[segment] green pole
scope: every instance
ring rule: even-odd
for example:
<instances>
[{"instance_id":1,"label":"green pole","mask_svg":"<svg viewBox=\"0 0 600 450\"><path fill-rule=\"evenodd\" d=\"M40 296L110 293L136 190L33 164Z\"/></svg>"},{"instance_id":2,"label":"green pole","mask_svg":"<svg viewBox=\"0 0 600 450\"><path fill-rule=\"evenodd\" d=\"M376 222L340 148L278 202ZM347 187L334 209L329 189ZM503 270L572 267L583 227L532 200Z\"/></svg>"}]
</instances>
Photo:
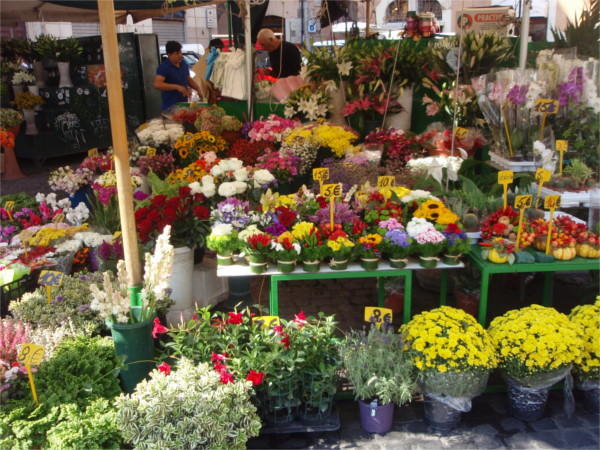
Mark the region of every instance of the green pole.
<instances>
[{"instance_id":1,"label":"green pole","mask_svg":"<svg viewBox=\"0 0 600 450\"><path fill-rule=\"evenodd\" d=\"M128 289L130 301L131 306L142 306L141 295L141 287L139 286L128 287Z\"/></svg>"}]
</instances>

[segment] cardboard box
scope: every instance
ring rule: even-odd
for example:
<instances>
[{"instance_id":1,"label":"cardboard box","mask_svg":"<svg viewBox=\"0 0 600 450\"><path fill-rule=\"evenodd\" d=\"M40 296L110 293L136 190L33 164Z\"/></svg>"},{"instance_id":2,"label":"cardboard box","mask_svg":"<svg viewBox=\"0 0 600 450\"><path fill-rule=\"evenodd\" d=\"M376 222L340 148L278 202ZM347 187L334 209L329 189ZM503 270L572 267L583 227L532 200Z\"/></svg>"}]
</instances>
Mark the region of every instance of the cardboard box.
<instances>
[{"instance_id":1,"label":"cardboard box","mask_svg":"<svg viewBox=\"0 0 600 450\"><path fill-rule=\"evenodd\" d=\"M477 8L466 8L457 11L457 18L456 22L460 31L462 29L470 31L496 32L503 35L509 35L514 34L515 13L513 7L481 7Z\"/></svg>"}]
</instances>

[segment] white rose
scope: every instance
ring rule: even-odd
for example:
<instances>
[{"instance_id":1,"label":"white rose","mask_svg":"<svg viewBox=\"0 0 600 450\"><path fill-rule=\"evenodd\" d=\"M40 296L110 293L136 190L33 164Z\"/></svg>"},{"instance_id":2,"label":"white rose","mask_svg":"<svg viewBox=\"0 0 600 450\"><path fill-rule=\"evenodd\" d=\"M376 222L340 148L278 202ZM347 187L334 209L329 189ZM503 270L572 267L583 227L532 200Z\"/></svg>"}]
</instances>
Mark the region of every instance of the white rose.
<instances>
[{"instance_id":1,"label":"white rose","mask_svg":"<svg viewBox=\"0 0 600 450\"><path fill-rule=\"evenodd\" d=\"M246 192L248 185L245 183L241 181L235 181L233 182L232 182L235 188L236 192L236 194L241 194L245 192Z\"/></svg>"},{"instance_id":2,"label":"white rose","mask_svg":"<svg viewBox=\"0 0 600 450\"><path fill-rule=\"evenodd\" d=\"M254 186L256 187L260 187L271 182L275 179L274 177L268 170L264 169L259 169L254 172L253 176L254 182Z\"/></svg>"},{"instance_id":3,"label":"white rose","mask_svg":"<svg viewBox=\"0 0 600 450\"><path fill-rule=\"evenodd\" d=\"M236 185L235 187L235 182L224 182L219 186L218 190L218 194L223 197L229 197L235 195L237 192Z\"/></svg>"},{"instance_id":4,"label":"white rose","mask_svg":"<svg viewBox=\"0 0 600 450\"><path fill-rule=\"evenodd\" d=\"M194 195L198 194L202 192L202 187L200 183L196 181L197 182L190 183L188 186L190 189L191 194Z\"/></svg>"},{"instance_id":5,"label":"white rose","mask_svg":"<svg viewBox=\"0 0 600 450\"><path fill-rule=\"evenodd\" d=\"M216 186L213 184L209 184L205 185L202 185L201 189L201 193L206 197L209 198L213 197L216 193Z\"/></svg>"},{"instance_id":6,"label":"white rose","mask_svg":"<svg viewBox=\"0 0 600 450\"><path fill-rule=\"evenodd\" d=\"M234 175L236 181L245 182L248 178L248 171L246 168L242 167L242 168L235 170Z\"/></svg>"},{"instance_id":7,"label":"white rose","mask_svg":"<svg viewBox=\"0 0 600 450\"><path fill-rule=\"evenodd\" d=\"M218 165L213 166L210 172L211 175L215 177L220 177L224 172L225 171L221 164L216 164Z\"/></svg>"}]
</instances>

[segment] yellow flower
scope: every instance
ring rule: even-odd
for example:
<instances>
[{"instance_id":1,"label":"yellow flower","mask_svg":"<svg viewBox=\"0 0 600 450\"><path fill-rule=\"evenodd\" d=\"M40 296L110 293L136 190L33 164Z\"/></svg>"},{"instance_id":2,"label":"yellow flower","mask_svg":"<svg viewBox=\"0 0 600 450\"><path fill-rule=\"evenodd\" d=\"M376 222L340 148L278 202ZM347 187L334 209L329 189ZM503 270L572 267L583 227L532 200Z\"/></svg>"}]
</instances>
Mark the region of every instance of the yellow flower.
<instances>
[{"instance_id":1,"label":"yellow flower","mask_svg":"<svg viewBox=\"0 0 600 450\"><path fill-rule=\"evenodd\" d=\"M456 223L459 221L459 217L449 209L447 208L443 208L439 214L436 220L437 223L442 225L446 225L454 223Z\"/></svg>"},{"instance_id":2,"label":"yellow flower","mask_svg":"<svg viewBox=\"0 0 600 450\"><path fill-rule=\"evenodd\" d=\"M293 226L292 231L293 236L298 240L303 240L311 234L315 228L315 224L308 222L299 222Z\"/></svg>"}]
</instances>

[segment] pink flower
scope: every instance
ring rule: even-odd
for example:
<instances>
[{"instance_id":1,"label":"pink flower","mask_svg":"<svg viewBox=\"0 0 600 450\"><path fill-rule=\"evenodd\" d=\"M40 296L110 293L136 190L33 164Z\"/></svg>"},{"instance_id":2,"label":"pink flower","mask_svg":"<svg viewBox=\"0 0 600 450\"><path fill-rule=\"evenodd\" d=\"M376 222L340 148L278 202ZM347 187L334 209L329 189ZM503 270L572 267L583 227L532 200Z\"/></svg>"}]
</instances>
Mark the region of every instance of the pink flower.
<instances>
[{"instance_id":1,"label":"pink flower","mask_svg":"<svg viewBox=\"0 0 600 450\"><path fill-rule=\"evenodd\" d=\"M294 316L294 322L299 325L299 328L307 324L305 313L302 311L299 312L299 313Z\"/></svg>"},{"instance_id":2,"label":"pink flower","mask_svg":"<svg viewBox=\"0 0 600 450\"><path fill-rule=\"evenodd\" d=\"M232 373L225 371L221 371L220 374L220 382L224 384L233 383L234 383L234 377Z\"/></svg>"},{"instance_id":3,"label":"pink flower","mask_svg":"<svg viewBox=\"0 0 600 450\"><path fill-rule=\"evenodd\" d=\"M218 354L213 352L211 355L211 362L215 363L216 362L220 361L224 361L227 359L228 355L228 353Z\"/></svg>"},{"instance_id":4,"label":"pink flower","mask_svg":"<svg viewBox=\"0 0 600 450\"><path fill-rule=\"evenodd\" d=\"M158 317L154 319L154 323L152 332L152 336L155 340L159 334L163 334L168 332L169 331L167 327L166 327L160 323L160 319Z\"/></svg>"},{"instance_id":5,"label":"pink flower","mask_svg":"<svg viewBox=\"0 0 600 450\"><path fill-rule=\"evenodd\" d=\"M158 369L158 370L166 375L169 375L171 372L171 367L168 363L164 362L163 362L157 367Z\"/></svg>"}]
</instances>

